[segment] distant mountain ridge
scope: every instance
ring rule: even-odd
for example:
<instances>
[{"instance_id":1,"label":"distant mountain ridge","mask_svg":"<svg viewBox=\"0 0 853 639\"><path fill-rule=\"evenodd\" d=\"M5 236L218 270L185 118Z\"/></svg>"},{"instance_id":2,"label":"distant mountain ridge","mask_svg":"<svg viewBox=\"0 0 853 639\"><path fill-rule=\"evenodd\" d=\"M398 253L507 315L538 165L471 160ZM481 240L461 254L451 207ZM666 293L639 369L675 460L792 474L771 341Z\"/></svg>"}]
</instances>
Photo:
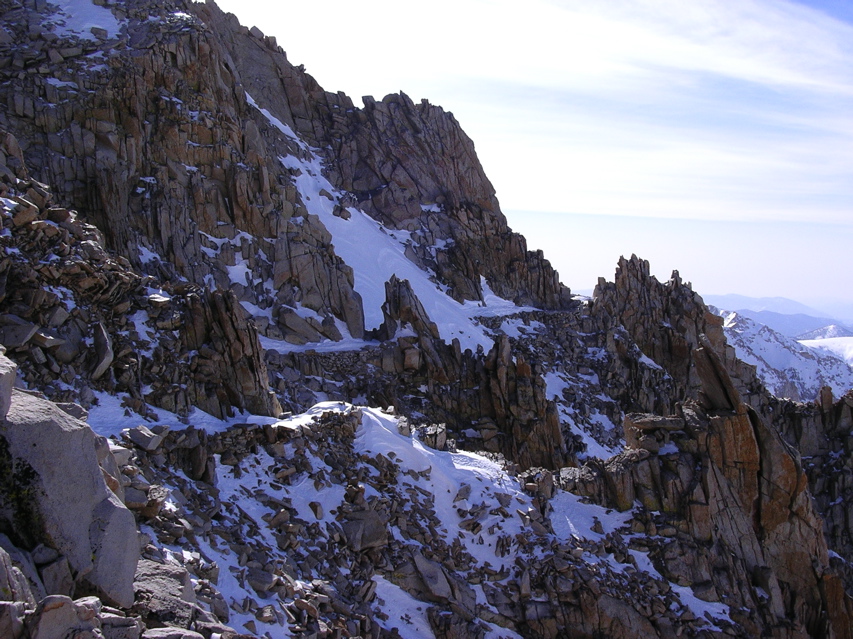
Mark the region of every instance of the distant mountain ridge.
<instances>
[{"instance_id":1,"label":"distant mountain ridge","mask_svg":"<svg viewBox=\"0 0 853 639\"><path fill-rule=\"evenodd\" d=\"M788 298L780 297L764 297L758 298L736 294L726 294L722 295L703 295L704 302L722 309L729 309L737 311L748 310L755 312L769 311L775 313L787 315L796 315L800 314L815 317L822 317L826 319L831 319L827 313Z\"/></svg>"},{"instance_id":2,"label":"distant mountain ridge","mask_svg":"<svg viewBox=\"0 0 853 639\"><path fill-rule=\"evenodd\" d=\"M796 339L802 334L820 331L831 326L838 326L837 322L828 318L817 317L800 313L796 314L785 314L767 310L763 311L754 311L746 309L735 309L737 313L744 317L747 317L776 331L788 337Z\"/></svg>"},{"instance_id":3,"label":"distant mountain ridge","mask_svg":"<svg viewBox=\"0 0 853 639\"><path fill-rule=\"evenodd\" d=\"M824 386L829 386L835 395L842 395L853 387L853 370L847 361L834 352L813 346L824 341L818 340L805 344L787 336L739 312L716 310L724 320L723 328L728 342L734 348L738 358L756 367L757 375L774 395L802 401L814 401Z\"/></svg>"},{"instance_id":4,"label":"distant mountain ridge","mask_svg":"<svg viewBox=\"0 0 853 639\"><path fill-rule=\"evenodd\" d=\"M802 334L797 336L797 340L817 340L830 339L844 337L853 337L853 331L843 326L835 324L831 324Z\"/></svg>"},{"instance_id":5,"label":"distant mountain ridge","mask_svg":"<svg viewBox=\"0 0 853 639\"><path fill-rule=\"evenodd\" d=\"M853 333L840 319L831 317L826 313L791 299L779 297L756 298L734 294L726 295L708 295L702 296L706 303L721 309L736 312L743 317L747 317L788 337L798 339L819 339L818 335L825 329L827 336L838 336L830 327L835 326L837 331Z\"/></svg>"}]
</instances>

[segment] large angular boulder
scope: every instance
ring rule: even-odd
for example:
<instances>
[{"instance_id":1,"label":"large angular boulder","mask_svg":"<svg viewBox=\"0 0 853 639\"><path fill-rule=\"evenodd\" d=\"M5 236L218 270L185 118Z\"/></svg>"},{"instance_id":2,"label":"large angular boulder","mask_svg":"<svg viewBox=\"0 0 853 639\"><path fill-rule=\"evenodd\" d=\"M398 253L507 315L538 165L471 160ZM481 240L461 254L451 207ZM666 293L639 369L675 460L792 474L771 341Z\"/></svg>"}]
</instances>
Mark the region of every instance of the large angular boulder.
<instances>
[{"instance_id":1,"label":"large angular boulder","mask_svg":"<svg viewBox=\"0 0 853 639\"><path fill-rule=\"evenodd\" d=\"M379 513L372 510L363 510L349 513L346 520L342 525L343 530L349 546L353 551L358 552L369 549L384 547L388 542L388 533L385 523Z\"/></svg>"},{"instance_id":2,"label":"large angular boulder","mask_svg":"<svg viewBox=\"0 0 853 639\"><path fill-rule=\"evenodd\" d=\"M5 528L13 533L17 544L26 548L42 543L57 550L66 557L82 590L93 590L112 603L125 607L133 605L133 579L139 554L138 535L133 515L106 485L96 455L96 435L86 424L70 416L48 401L14 389L7 417L0 424L0 517Z\"/></svg>"},{"instance_id":3,"label":"large angular boulder","mask_svg":"<svg viewBox=\"0 0 853 639\"><path fill-rule=\"evenodd\" d=\"M68 637L97 637L96 632L100 624L90 603L85 598L74 602L70 597L59 595L51 595L42 600L27 621L29 635L34 639L64 639Z\"/></svg>"},{"instance_id":4,"label":"large angular boulder","mask_svg":"<svg viewBox=\"0 0 853 639\"><path fill-rule=\"evenodd\" d=\"M5 357L5 349L0 345L0 419L4 419L10 406L12 389L13 389L17 370L17 365L11 360Z\"/></svg>"},{"instance_id":5,"label":"large angular boulder","mask_svg":"<svg viewBox=\"0 0 853 639\"><path fill-rule=\"evenodd\" d=\"M133 584L137 594L134 610L154 625L164 624L187 629L195 619L197 602L189 573L181 567L143 559L139 561Z\"/></svg>"}]
</instances>

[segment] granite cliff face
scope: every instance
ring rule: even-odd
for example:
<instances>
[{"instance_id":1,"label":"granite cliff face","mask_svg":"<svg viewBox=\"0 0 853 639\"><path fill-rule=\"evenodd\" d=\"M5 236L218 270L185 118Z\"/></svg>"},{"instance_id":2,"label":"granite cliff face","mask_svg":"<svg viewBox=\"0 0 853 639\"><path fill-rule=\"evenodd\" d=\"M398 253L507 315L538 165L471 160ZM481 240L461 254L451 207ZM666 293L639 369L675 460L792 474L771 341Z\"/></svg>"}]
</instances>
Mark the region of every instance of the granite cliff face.
<instances>
[{"instance_id":1,"label":"granite cliff face","mask_svg":"<svg viewBox=\"0 0 853 639\"><path fill-rule=\"evenodd\" d=\"M144 2L123 4L124 36L118 40L90 41L51 65L53 47L42 38L16 32L14 56L6 71L18 76L17 61L33 56L25 65L47 65L46 74L28 74L4 87L3 101L11 105L0 124L26 141L25 154L30 165L41 167L39 178L59 190L68 206L89 211L88 219L104 233L106 245L139 266L152 261L192 283L239 289L238 297L266 309L296 303L345 322L353 337L361 337L363 323L350 269L334 253L328 232L308 210L279 156L305 156L311 146L323 160L330 184L347 192L341 210L354 203L389 227L413 232L409 250L431 266L457 299L481 299L480 277L485 275L498 294L553 308L564 304L568 296L541 255L527 253L523 238L510 232L469 140L450 114L427 104L416 106L403 94L356 109L346 96L324 92L311 77L291 65L274 41L246 31L212 5L156 6ZM22 7L12 18L50 35L37 14ZM110 53L105 62L91 53L104 49ZM489 238L495 250L485 250L482 238ZM241 278L228 270L242 266Z\"/></svg>"},{"instance_id":2,"label":"granite cliff face","mask_svg":"<svg viewBox=\"0 0 853 639\"><path fill-rule=\"evenodd\" d=\"M591 300L573 298L544 257L509 229L470 140L450 113L400 93L356 107L349 97L324 91L269 38L209 4L143 0L88 5L101 26L73 33L74 3L8 2L0 6L0 246L0 410L0 635L18 638L68 635L114 638L248 636L635 637L715 636L850 637L853 546L849 520L851 396L803 404L775 398L726 342L721 321L677 274L661 284L638 257L620 260L613 283L601 278Z\"/></svg>"}]
</instances>

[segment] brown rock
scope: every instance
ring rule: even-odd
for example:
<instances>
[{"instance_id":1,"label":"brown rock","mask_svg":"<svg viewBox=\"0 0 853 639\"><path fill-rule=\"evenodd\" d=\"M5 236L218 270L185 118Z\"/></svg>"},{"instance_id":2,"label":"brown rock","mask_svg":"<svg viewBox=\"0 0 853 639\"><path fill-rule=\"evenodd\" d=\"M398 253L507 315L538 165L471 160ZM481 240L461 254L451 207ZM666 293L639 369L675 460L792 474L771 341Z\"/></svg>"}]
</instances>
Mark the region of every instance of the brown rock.
<instances>
[{"instance_id":1,"label":"brown rock","mask_svg":"<svg viewBox=\"0 0 853 639\"><path fill-rule=\"evenodd\" d=\"M388 544L388 532L384 522L377 512L370 510L350 512L342 526L349 547L356 552L372 548L380 548Z\"/></svg>"}]
</instances>

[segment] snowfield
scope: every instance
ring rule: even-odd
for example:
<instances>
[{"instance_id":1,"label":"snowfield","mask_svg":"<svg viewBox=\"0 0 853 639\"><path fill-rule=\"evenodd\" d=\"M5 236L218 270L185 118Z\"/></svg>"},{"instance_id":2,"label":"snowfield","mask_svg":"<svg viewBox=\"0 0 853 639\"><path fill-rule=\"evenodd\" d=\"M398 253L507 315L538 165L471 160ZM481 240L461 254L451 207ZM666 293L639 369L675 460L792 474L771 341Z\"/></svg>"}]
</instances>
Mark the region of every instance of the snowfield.
<instances>
[{"instance_id":1,"label":"snowfield","mask_svg":"<svg viewBox=\"0 0 853 639\"><path fill-rule=\"evenodd\" d=\"M69 36L73 35L85 39L95 39L92 28L105 30L108 37L116 37L122 25L108 8L94 4L91 0L54 0L50 3L58 8L58 12L51 17L50 22L55 23L55 33L60 36Z\"/></svg>"},{"instance_id":2,"label":"snowfield","mask_svg":"<svg viewBox=\"0 0 853 639\"><path fill-rule=\"evenodd\" d=\"M850 366L853 366L853 337L834 337L814 340L800 340L799 343L806 347L843 360Z\"/></svg>"}]
</instances>

